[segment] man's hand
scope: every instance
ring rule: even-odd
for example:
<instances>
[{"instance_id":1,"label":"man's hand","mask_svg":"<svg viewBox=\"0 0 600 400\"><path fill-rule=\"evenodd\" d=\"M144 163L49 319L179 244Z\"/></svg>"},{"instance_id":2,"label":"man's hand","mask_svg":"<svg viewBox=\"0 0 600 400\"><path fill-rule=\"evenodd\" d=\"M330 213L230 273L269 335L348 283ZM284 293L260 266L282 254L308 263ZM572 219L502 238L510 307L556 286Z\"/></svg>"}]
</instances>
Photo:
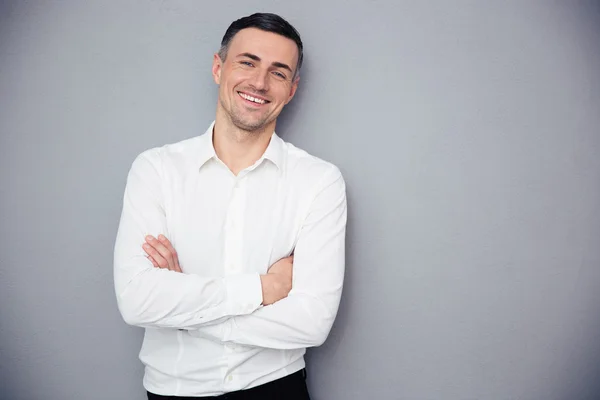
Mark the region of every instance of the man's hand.
<instances>
[{"instance_id":1,"label":"man's hand","mask_svg":"<svg viewBox=\"0 0 600 400\"><path fill-rule=\"evenodd\" d=\"M162 234L155 238L149 235L145 238L146 242L142 246L144 250L147 254L147 258L151 261L154 267L171 270L177 272L182 272L179 263L177 254L174 248L166 237Z\"/></svg>"},{"instance_id":2,"label":"man's hand","mask_svg":"<svg viewBox=\"0 0 600 400\"><path fill-rule=\"evenodd\" d=\"M270 305L286 297L292 288L292 280L293 256L289 256L278 261L270 267L266 275L260 275L261 280L263 297L263 305Z\"/></svg>"},{"instance_id":3,"label":"man's hand","mask_svg":"<svg viewBox=\"0 0 600 400\"><path fill-rule=\"evenodd\" d=\"M286 297L292 287L292 282L293 256L289 256L278 261L271 266L266 274L260 276L262 288L263 301L262 305L270 305ZM177 272L182 272L179 263L176 251L170 242L164 235L160 235L156 238L150 235L145 238L146 242L142 246L148 258L156 268L166 269Z\"/></svg>"}]
</instances>

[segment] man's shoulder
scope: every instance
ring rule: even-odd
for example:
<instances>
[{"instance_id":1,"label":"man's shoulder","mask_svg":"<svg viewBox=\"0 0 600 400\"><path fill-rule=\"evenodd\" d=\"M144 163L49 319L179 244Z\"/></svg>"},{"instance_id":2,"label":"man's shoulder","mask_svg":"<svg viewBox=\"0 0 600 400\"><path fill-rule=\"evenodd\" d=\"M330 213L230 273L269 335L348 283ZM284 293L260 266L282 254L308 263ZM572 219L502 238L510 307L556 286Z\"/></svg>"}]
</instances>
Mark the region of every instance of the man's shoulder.
<instances>
[{"instance_id":1,"label":"man's shoulder","mask_svg":"<svg viewBox=\"0 0 600 400\"><path fill-rule=\"evenodd\" d=\"M136 158L134 163L142 162L157 165L161 165L165 164L172 165L183 165L196 161L198 153L202 147L202 135L198 136L182 140L178 142L171 143L148 149L140 153Z\"/></svg>"},{"instance_id":2,"label":"man's shoulder","mask_svg":"<svg viewBox=\"0 0 600 400\"><path fill-rule=\"evenodd\" d=\"M331 162L314 155L288 142L284 141L283 142L286 149L287 157L286 167L288 176L307 179L315 183L324 180L331 180L342 179L342 175L340 170L336 165Z\"/></svg>"}]
</instances>

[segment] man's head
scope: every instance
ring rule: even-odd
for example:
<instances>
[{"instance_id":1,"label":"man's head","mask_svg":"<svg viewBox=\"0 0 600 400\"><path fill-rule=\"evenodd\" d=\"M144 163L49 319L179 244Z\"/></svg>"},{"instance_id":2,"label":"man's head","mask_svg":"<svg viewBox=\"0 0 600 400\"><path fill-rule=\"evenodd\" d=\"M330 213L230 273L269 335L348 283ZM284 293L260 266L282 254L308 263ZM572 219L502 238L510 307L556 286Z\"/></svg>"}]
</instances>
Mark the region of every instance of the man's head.
<instances>
[{"instance_id":1,"label":"man's head","mask_svg":"<svg viewBox=\"0 0 600 400\"><path fill-rule=\"evenodd\" d=\"M299 34L289 23L277 15L260 13L239 19L231 24L224 35L219 52L214 57L212 70L215 81L219 86L219 101L217 113L224 112L235 126L246 131L261 131L274 126L276 119L283 108L293 97L296 91L299 79L299 72L303 57L303 48Z\"/></svg>"},{"instance_id":2,"label":"man's head","mask_svg":"<svg viewBox=\"0 0 600 400\"><path fill-rule=\"evenodd\" d=\"M223 61L226 59L231 41L236 34L243 29L254 28L267 32L271 32L285 37L295 42L298 50L298 57L297 66L293 78L299 75L303 60L303 45L299 33L294 27L281 17L275 14L267 13L256 13L249 16L241 18L233 22L228 28L222 40L220 49L218 54Z\"/></svg>"}]
</instances>

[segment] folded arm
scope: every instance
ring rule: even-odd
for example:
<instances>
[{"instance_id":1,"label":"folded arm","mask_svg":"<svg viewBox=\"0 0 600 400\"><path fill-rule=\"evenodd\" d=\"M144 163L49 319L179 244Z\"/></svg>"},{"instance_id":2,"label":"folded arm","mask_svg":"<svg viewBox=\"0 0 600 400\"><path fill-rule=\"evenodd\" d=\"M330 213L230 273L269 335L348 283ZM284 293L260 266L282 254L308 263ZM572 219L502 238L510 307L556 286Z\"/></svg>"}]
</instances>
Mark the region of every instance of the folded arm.
<instances>
[{"instance_id":1,"label":"folded arm","mask_svg":"<svg viewBox=\"0 0 600 400\"><path fill-rule=\"evenodd\" d=\"M332 173L324 178L322 188L314 199L304 223L294 252L292 289L287 297L271 305L257 309L252 314L232 317L218 324L202 327L190 333L217 341L230 342L245 345L277 349L294 349L321 345L328 335L338 310L343 284L345 256L345 235L347 215L345 185L339 170L335 169Z\"/></svg>"},{"instance_id":2,"label":"folded arm","mask_svg":"<svg viewBox=\"0 0 600 400\"><path fill-rule=\"evenodd\" d=\"M168 234L164 204L162 167L159 150L151 150L139 156L132 165L127 181L121 218L115 246L114 259L114 282L119 309L125 321L132 325L148 327L194 329L227 317L249 314L256 310L262 302L262 290L260 276L256 274L243 274L226 277L207 277L182 273L167 269L155 268L141 247L148 235L157 236L162 233Z\"/></svg>"}]
</instances>

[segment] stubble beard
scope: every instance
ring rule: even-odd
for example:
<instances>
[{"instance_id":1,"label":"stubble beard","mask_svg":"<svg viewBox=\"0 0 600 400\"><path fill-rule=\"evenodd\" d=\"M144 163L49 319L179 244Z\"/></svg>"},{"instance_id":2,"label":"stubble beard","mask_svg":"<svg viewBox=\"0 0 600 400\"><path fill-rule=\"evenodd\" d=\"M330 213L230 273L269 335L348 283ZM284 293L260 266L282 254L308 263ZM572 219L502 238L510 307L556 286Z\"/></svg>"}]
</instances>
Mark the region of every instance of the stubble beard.
<instances>
[{"instance_id":1,"label":"stubble beard","mask_svg":"<svg viewBox=\"0 0 600 400\"><path fill-rule=\"evenodd\" d=\"M267 125L268 125L272 122L272 118L270 121L267 115L255 120L248 118L244 118L243 113L236 105L232 105L231 110L228 110L226 106L221 99L221 105L226 113L228 114L230 119L234 126L241 130L245 131L249 133L260 133L264 131Z\"/></svg>"}]
</instances>

